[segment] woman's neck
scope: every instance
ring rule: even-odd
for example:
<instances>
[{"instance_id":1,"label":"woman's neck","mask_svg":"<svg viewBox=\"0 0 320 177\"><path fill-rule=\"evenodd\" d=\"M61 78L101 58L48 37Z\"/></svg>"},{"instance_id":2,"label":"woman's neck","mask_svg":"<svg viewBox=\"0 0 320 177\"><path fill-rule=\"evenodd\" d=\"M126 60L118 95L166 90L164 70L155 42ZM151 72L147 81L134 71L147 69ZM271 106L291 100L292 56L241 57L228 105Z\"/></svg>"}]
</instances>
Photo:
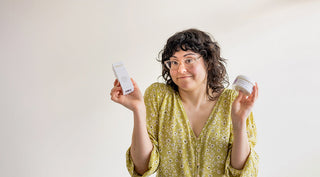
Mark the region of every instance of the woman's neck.
<instances>
[{"instance_id":1,"label":"woman's neck","mask_svg":"<svg viewBox=\"0 0 320 177\"><path fill-rule=\"evenodd\" d=\"M179 89L179 94L183 103L190 106L194 107L196 109L200 108L203 105L205 105L212 101L210 101L208 96L206 92L206 87L203 88L190 91L186 91L186 90ZM210 91L209 94L211 93Z\"/></svg>"}]
</instances>

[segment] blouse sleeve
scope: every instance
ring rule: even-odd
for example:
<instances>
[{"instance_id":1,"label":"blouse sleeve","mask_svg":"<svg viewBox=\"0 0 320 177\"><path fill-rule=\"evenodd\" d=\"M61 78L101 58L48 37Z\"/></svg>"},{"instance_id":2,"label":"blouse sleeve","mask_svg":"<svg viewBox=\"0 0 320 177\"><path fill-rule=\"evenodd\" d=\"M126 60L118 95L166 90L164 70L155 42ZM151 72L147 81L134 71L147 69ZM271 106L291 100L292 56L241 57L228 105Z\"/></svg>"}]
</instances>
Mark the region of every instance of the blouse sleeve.
<instances>
[{"instance_id":1,"label":"blouse sleeve","mask_svg":"<svg viewBox=\"0 0 320 177\"><path fill-rule=\"evenodd\" d=\"M254 148L256 144L256 137L257 133L256 129L256 125L254 121L253 113L251 112L246 121L247 134L249 142L250 149L250 153L243 168L244 169L238 170L236 169L231 166L231 152L233 141L233 131L231 128L231 133L230 144L227 158L226 163L226 168L225 166L226 173L228 177L244 177L251 176L255 177L258 176L258 169L259 157L257 153L255 152Z\"/></svg>"},{"instance_id":2,"label":"blouse sleeve","mask_svg":"<svg viewBox=\"0 0 320 177\"><path fill-rule=\"evenodd\" d=\"M146 107L146 116L147 130L150 138L153 145L153 149L151 153L148 165L148 169L144 174L140 175L136 172L134 168L134 164L131 158L130 151L130 146L128 150L127 149L126 158L127 168L131 176L136 177L141 177L139 176L145 177L149 176L157 171L159 165L159 161L158 140L158 127L159 123L158 116L159 104L162 98L161 91L159 88L161 85L157 83L155 83L148 87L145 92L144 99Z\"/></svg>"}]
</instances>

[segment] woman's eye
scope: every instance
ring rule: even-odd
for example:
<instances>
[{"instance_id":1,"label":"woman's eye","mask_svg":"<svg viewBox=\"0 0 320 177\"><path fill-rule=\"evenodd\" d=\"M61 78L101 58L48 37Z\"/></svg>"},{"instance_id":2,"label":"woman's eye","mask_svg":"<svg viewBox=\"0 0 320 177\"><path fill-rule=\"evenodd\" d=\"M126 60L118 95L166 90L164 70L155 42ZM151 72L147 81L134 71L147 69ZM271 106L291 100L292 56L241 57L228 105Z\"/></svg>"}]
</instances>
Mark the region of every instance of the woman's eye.
<instances>
[{"instance_id":1,"label":"woman's eye","mask_svg":"<svg viewBox=\"0 0 320 177\"><path fill-rule=\"evenodd\" d=\"M189 58L190 59L186 59L185 62L187 64L189 64L193 62L193 59Z\"/></svg>"},{"instance_id":2,"label":"woman's eye","mask_svg":"<svg viewBox=\"0 0 320 177\"><path fill-rule=\"evenodd\" d=\"M176 61L171 61L171 64L174 65L178 65L178 62Z\"/></svg>"}]
</instances>

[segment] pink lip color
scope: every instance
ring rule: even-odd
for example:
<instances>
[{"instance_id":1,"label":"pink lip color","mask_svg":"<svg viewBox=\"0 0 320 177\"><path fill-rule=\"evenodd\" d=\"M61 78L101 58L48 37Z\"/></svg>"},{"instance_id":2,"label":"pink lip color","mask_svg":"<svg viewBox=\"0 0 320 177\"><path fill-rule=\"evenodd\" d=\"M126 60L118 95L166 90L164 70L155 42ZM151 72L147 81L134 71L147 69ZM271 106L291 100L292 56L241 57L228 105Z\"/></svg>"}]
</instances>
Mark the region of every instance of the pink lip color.
<instances>
[{"instance_id":1,"label":"pink lip color","mask_svg":"<svg viewBox=\"0 0 320 177\"><path fill-rule=\"evenodd\" d=\"M183 79L191 77L192 76L181 76L183 77L178 77L178 79Z\"/></svg>"}]
</instances>

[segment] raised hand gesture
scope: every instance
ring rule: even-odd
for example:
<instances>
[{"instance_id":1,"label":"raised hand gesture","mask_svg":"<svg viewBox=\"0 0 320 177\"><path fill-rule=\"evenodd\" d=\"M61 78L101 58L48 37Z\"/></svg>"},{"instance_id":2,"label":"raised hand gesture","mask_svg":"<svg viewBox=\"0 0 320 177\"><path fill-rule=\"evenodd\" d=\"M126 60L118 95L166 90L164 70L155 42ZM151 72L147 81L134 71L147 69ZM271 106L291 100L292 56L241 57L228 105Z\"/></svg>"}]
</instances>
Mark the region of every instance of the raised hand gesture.
<instances>
[{"instance_id":1,"label":"raised hand gesture","mask_svg":"<svg viewBox=\"0 0 320 177\"><path fill-rule=\"evenodd\" d=\"M258 86L256 82L252 92L249 96L247 96L241 91L239 91L239 95L237 97L234 101L232 105L231 115L234 128L237 128L238 125L245 125L247 117L248 117L254 105L254 104L258 97Z\"/></svg>"},{"instance_id":2,"label":"raised hand gesture","mask_svg":"<svg viewBox=\"0 0 320 177\"><path fill-rule=\"evenodd\" d=\"M123 95L121 86L118 80L116 79L114 82L114 86L111 91L110 93L111 97L111 100L124 106L133 111L135 111L141 107L142 106L144 106L144 101L143 96L135 81L131 78L134 88L134 91L131 93L127 95Z\"/></svg>"}]
</instances>

